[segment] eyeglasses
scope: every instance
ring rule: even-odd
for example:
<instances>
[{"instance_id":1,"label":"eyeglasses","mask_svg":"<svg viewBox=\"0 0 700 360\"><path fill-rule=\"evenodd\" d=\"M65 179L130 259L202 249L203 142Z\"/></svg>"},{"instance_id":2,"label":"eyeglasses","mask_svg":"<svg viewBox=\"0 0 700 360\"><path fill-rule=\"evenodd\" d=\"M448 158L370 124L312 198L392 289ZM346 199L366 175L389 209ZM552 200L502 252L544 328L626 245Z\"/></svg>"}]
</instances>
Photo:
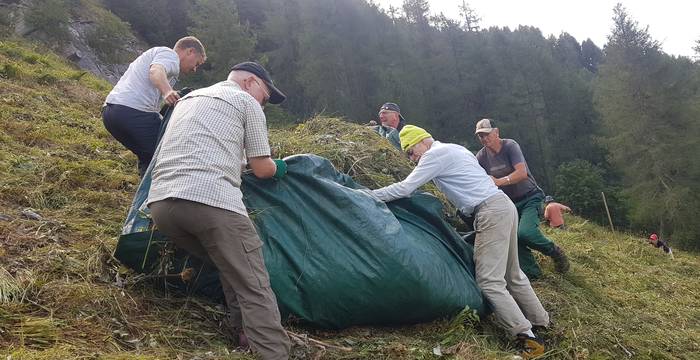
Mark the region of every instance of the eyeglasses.
<instances>
[{"instance_id":1,"label":"eyeglasses","mask_svg":"<svg viewBox=\"0 0 700 360\"><path fill-rule=\"evenodd\" d=\"M395 113L397 112L395 111L390 110L386 109L382 109L384 110L379 111L378 115L381 116L382 114Z\"/></svg>"},{"instance_id":2,"label":"eyeglasses","mask_svg":"<svg viewBox=\"0 0 700 360\"><path fill-rule=\"evenodd\" d=\"M265 96L261 105L262 106L264 107L269 100L270 98L270 94L265 88L258 80L259 79L254 78L255 81L258 85L263 91L265 95Z\"/></svg>"}]
</instances>

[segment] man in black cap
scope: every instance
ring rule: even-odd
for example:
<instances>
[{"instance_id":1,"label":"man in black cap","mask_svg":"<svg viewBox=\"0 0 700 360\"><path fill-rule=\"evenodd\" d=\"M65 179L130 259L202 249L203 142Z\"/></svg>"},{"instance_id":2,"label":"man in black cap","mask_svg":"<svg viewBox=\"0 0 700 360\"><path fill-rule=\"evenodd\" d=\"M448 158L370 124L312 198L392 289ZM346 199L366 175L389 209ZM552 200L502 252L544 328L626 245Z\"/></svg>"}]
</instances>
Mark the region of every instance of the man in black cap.
<instances>
[{"instance_id":1,"label":"man in black cap","mask_svg":"<svg viewBox=\"0 0 700 360\"><path fill-rule=\"evenodd\" d=\"M382 126L389 127L395 129L399 133L402 129L404 125L405 127L406 122L402 115L401 115L399 106L395 103L387 102L381 106L378 115Z\"/></svg>"},{"instance_id":2,"label":"man in black cap","mask_svg":"<svg viewBox=\"0 0 700 360\"><path fill-rule=\"evenodd\" d=\"M399 133L406 124L405 120L401 114L399 106L395 103L387 102L381 106L378 114L380 122L380 125L375 126L374 129L376 131L382 136L388 139L393 145L399 149L401 149L401 145L399 137Z\"/></svg>"},{"instance_id":3,"label":"man in black cap","mask_svg":"<svg viewBox=\"0 0 700 360\"><path fill-rule=\"evenodd\" d=\"M267 103L278 104L285 100L285 95L275 87L267 71L259 63L245 62L233 67L227 80L189 93L178 101L153 160L152 181L147 202L158 229L177 246L215 266L219 271L223 290L230 313L230 321L242 346L249 341L253 349L264 359L288 359L290 344L287 334L281 325L280 314L263 259L262 242L249 218L242 199L241 184L241 165L245 158L254 175L260 178L280 178L287 172L284 160L271 160L265 116L262 107Z\"/></svg>"}]
</instances>

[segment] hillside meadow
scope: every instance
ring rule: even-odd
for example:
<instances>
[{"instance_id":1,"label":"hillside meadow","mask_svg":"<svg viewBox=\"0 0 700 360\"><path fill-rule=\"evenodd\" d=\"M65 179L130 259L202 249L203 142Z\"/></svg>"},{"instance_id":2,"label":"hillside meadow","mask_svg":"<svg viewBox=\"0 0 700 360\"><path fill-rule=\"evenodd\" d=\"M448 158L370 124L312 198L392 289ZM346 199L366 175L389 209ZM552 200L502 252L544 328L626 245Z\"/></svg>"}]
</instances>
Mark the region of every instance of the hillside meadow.
<instances>
[{"instance_id":1,"label":"hillside meadow","mask_svg":"<svg viewBox=\"0 0 700 360\"><path fill-rule=\"evenodd\" d=\"M0 271L0 354L5 359L253 359L252 354L233 351L222 323L222 306L207 299L171 292L158 274L136 274L121 266L111 255L138 181L135 158L103 130L99 110L110 85L29 44L0 40ZM676 250L674 261L631 234L613 233L580 217L569 216L570 230L546 232L566 249L571 261L571 272L562 276L554 272L552 263L541 257L546 276L533 284L554 323L544 335L548 351L543 359L700 359L700 256ZM453 318L405 327L361 327L332 332L291 323L286 327L295 334L294 359L511 359L514 352L506 335L494 325L491 318L478 319L466 311ZM331 159L336 166L372 188L406 176L409 164L396 150L367 137L366 128L321 116L294 127L282 127L271 130L271 144L279 156L311 151Z\"/></svg>"}]
</instances>

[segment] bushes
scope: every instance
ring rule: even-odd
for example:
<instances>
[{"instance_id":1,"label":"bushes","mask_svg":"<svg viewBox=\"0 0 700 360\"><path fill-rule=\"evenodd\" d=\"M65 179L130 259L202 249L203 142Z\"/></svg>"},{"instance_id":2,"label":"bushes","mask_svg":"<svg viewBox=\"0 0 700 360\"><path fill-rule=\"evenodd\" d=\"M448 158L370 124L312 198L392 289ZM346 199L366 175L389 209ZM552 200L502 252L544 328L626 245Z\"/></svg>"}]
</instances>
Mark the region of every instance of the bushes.
<instances>
[{"instance_id":1,"label":"bushes","mask_svg":"<svg viewBox=\"0 0 700 360\"><path fill-rule=\"evenodd\" d=\"M595 221L601 224L607 224L608 222L601 194L604 191L614 222L618 225L627 225L627 209L619 194L618 190L606 183L605 178L605 171L599 167L584 160L575 160L559 166L555 179L555 184L557 200L570 206L575 213Z\"/></svg>"},{"instance_id":2,"label":"bushes","mask_svg":"<svg viewBox=\"0 0 700 360\"><path fill-rule=\"evenodd\" d=\"M33 7L27 12L25 20L29 26L33 27L36 31L40 31L44 33L52 40L63 42L67 41L69 36L67 25L70 18L69 7L65 0L36 0Z\"/></svg>"},{"instance_id":3,"label":"bushes","mask_svg":"<svg viewBox=\"0 0 700 360\"><path fill-rule=\"evenodd\" d=\"M132 37L130 28L128 24L120 20L114 15L107 11L102 10L97 13L95 22L96 26L88 35L87 39L89 46L96 50L97 54L102 60L113 63L121 63L126 62L129 54L123 47Z\"/></svg>"},{"instance_id":4,"label":"bushes","mask_svg":"<svg viewBox=\"0 0 700 360\"><path fill-rule=\"evenodd\" d=\"M11 63L7 63L0 66L0 78L12 79L19 78L20 76L20 72L19 68L15 65Z\"/></svg>"}]
</instances>

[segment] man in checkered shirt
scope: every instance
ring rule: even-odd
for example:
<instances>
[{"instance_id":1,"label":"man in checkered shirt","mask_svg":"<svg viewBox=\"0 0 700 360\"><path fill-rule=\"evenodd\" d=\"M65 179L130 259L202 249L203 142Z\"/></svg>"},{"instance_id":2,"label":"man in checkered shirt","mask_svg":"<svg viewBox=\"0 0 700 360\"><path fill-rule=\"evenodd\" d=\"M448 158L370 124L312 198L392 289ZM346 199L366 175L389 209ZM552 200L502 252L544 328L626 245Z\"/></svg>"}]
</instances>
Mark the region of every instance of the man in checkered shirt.
<instances>
[{"instance_id":1,"label":"man in checkered shirt","mask_svg":"<svg viewBox=\"0 0 700 360\"><path fill-rule=\"evenodd\" d=\"M241 183L241 166L245 158L254 175L259 178L282 177L286 171L285 162L271 159L263 105L267 102L278 104L285 100L285 95L274 86L269 74L261 65L253 62L244 62L233 67L226 81L191 92L180 100L174 110L155 156L148 205L158 229L177 246L217 267L230 314L230 321L236 335L240 334L239 345L245 346L249 339L253 349L265 359L288 359L290 342L282 326L276 299L271 287L262 252L262 244L242 202Z\"/></svg>"}]
</instances>

